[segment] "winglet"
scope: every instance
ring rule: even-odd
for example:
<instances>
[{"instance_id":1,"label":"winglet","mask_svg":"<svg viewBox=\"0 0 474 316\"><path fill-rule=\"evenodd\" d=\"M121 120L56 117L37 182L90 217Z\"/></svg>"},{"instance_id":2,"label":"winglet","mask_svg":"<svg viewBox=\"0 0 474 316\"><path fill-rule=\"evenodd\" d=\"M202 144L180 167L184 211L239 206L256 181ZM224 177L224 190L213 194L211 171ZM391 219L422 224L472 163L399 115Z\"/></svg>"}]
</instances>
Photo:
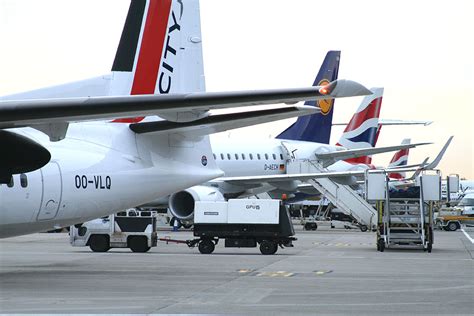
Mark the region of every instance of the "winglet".
<instances>
[{"instance_id":1,"label":"winglet","mask_svg":"<svg viewBox=\"0 0 474 316\"><path fill-rule=\"evenodd\" d=\"M339 79L332 82L328 85L324 87L329 93L324 93L336 97L344 97L361 96L370 95L373 93L363 85L351 80Z\"/></svg>"},{"instance_id":2,"label":"winglet","mask_svg":"<svg viewBox=\"0 0 474 316\"><path fill-rule=\"evenodd\" d=\"M451 142L454 137L455 136L451 136L443 147L438 155L434 160L434 161L427 165L424 169L433 169L437 167L444 155Z\"/></svg>"}]
</instances>

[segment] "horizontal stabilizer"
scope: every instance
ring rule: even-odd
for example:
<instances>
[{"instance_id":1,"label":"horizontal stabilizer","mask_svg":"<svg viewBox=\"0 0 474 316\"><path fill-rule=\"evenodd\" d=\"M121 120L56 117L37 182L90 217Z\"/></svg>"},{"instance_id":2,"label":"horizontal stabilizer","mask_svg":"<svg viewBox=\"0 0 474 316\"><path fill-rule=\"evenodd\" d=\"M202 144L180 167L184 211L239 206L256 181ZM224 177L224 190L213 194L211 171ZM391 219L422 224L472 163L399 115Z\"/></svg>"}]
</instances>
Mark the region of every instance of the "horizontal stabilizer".
<instances>
[{"instance_id":1,"label":"horizontal stabilizer","mask_svg":"<svg viewBox=\"0 0 474 316\"><path fill-rule=\"evenodd\" d=\"M366 148L346 150L342 150L334 152L321 153L317 153L316 156L320 163L322 163L323 167L326 167L338 161L370 155L396 151L406 149L414 148L418 146L432 144L430 143L417 143L415 144L410 144L393 146L373 148Z\"/></svg>"},{"instance_id":2,"label":"horizontal stabilizer","mask_svg":"<svg viewBox=\"0 0 474 316\"><path fill-rule=\"evenodd\" d=\"M430 125L434 122L433 121L413 120L404 120L384 119L379 119L378 124L384 126L394 126L414 125L422 125L426 126ZM334 123L333 126L345 126L349 123Z\"/></svg>"}]
</instances>

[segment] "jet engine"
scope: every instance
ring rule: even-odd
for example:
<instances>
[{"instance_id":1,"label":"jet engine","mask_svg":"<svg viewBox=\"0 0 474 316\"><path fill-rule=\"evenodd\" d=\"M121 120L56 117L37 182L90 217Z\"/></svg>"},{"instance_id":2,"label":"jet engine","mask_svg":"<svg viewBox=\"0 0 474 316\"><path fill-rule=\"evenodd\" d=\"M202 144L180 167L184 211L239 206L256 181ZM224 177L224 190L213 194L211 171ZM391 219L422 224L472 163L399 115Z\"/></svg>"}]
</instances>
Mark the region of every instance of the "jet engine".
<instances>
[{"instance_id":1,"label":"jet engine","mask_svg":"<svg viewBox=\"0 0 474 316\"><path fill-rule=\"evenodd\" d=\"M225 199L221 192L216 188L212 187L202 186L197 186L172 194L169 199L169 209L173 216L183 221L192 220L194 215L194 209L196 201L225 201Z\"/></svg>"},{"instance_id":2,"label":"jet engine","mask_svg":"<svg viewBox=\"0 0 474 316\"><path fill-rule=\"evenodd\" d=\"M2 148L0 159L0 183L9 183L12 175L30 172L39 169L48 163L51 159L51 155L49 151L41 145L27 137L8 131L0 130L0 148Z\"/></svg>"}]
</instances>

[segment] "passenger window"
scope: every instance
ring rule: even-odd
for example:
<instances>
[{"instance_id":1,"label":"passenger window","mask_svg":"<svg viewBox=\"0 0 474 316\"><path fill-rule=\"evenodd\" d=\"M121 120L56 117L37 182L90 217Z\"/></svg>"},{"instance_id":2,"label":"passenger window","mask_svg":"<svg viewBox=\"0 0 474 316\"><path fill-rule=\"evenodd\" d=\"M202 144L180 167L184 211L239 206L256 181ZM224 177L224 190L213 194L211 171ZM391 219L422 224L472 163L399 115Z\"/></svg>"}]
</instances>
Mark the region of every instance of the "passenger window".
<instances>
[{"instance_id":1,"label":"passenger window","mask_svg":"<svg viewBox=\"0 0 474 316\"><path fill-rule=\"evenodd\" d=\"M217 160L216 154L213 154L214 160Z\"/></svg>"},{"instance_id":2,"label":"passenger window","mask_svg":"<svg viewBox=\"0 0 474 316\"><path fill-rule=\"evenodd\" d=\"M265 154L265 159L268 160L269 158L268 154Z\"/></svg>"},{"instance_id":3,"label":"passenger window","mask_svg":"<svg viewBox=\"0 0 474 316\"><path fill-rule=\"evenodd\" d=\"M9 183L8 182L7 187L11 188L12 187L14 186L14 180L13 176L12 176Z\"/></svg>"},{"instance_id":4,"label":"passenger window","mask_svg":"<svg viewBox=\"0 0 474 316\"><path fill-rule=\"evenodd\" d=\"M261 158L260 154L257 154L257 159L260 160L261 160Z\"/></svg>"},{"instance_id":5,"label":"passenger window","mask_svg":"<svg viewBox=\"0 0 474 316\"><path fill-rule=\"evenodd\" d=\"M223 159L224 161L224 154L221 153L220 156L222 161Z\"/></svg>"},{"instance_id":6,"label":"passenger window","mask_svg":"<svg viewBox=\"0 0 474 316\"><path fill-rule=\"evenodd\" d=\"M28 182L26 174L21 174L20 177L20 184L22 188L26 188L28 184Z\"/></svg>"},{"instance_id":7,"label":"passenger window","mask_svg":"<svg viewBox=\"0 0 474 316\"><path fill-rule=\"evenodd\" d=\"M119 212L115 215L118 216L124 216L122 217L126 216L126 212Z\"/></svg>"},{"instance_id":8,"label":"passenger window","mask_svg":"<svg viewBox=\"0 0 474 316\"><path fill-rule=\"evenodd\" d=\"M151 216L151 212L147 211L142 211L141 214L141 216L147 216L147 217Z\"/></svg>"},{"instance_id":9,"label":"passenger window","mask_svg":"<svg viewBox=\"0 0 474 316\"><path fill-rule=\"evenodd\" d=\"M272 154L274 160L276 160L276 154Z\"/></svg>"},{"instance_id":10,"label":"passenger window","mask_svg":"<svg viewBox=\"0 0 474 316\"><path fill-rule=\"evenodd\" d=\"M253 160L253 154L250 153L249 156L250 160Z\"/></svg>"},{"instance_id":11,"label":"passenger window","mask_svg":"<svg viewBox=\"0 0 474 316\"><path fill-rule=\"evenodd\" d=\"M231 160L231 156L232 155L228 154L227 155L228 160Z\"/></svg>"},{"instance_id":12,"label":"passenger window","mask_svg":"<svg viewBox=\"0 0 474 316\"><path fill-rule=\"evenodd\" d=\"M238 154L235 154L235 159L238 160L239 158Z\"/></svg>"},{"instance_id":13,"label":"passenger window","mask_svg":"<svg viewBox=\"0 0 474 316\"><path fill-rule=\"evenodd\" d=\"M284 160L284 158L282 154L280 154L280 159L283 160Z\"/></svg>"},{"instance_id":14,"label":"passenger window","mask_svg":"<svg viewBox=\"0 0 474 316\"><path fill-rule=\"evenodd\" d=\"M245 160L246 159L245 154L242 153L241 156L242 154L242 160Z\"/></svg>"}]
</instances>

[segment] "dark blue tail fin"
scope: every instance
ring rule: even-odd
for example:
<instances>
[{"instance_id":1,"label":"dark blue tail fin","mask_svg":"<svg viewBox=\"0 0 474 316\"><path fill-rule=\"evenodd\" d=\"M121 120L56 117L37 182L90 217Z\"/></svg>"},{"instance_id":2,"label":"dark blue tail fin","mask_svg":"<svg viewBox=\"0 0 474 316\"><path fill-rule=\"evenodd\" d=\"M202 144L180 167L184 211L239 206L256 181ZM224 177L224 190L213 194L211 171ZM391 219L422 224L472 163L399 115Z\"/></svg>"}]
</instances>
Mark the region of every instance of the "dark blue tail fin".
<instances>
[{"instance_id":1,"label":"dark blue tail fin","mask_svg":"<svg viewBox=\"0 0 474 316\"><path fill-rule=\"evenodd\" d=\"M321 107L321 113L299 117L298 120L275 138L282 139L308 141L329 144L332 124L334 99L332 100L306 101L305 105ZM324 60L313 84L313 86L325 85L326 84L337 79L338 75L340 56L340 51L329 51Z\"/></svg>"}]
</instances>

